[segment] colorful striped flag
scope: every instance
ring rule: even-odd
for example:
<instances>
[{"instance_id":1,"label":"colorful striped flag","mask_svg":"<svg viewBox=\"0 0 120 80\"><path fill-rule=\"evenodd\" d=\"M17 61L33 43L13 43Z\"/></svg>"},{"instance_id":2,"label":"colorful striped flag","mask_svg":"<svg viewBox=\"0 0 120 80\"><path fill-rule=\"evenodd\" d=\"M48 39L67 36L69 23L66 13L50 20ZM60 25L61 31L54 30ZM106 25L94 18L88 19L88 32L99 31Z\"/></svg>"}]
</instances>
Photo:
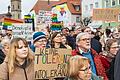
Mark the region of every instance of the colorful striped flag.
<instances>
[{"instance_id":1,"label":"colorful striped flag","mask_svg":"<svg viewBox=\"0 0 120 80\"><path fill-rule=\"evenodd\" d=\"M11 30L12 26L12 23L10 22L4 22L3 25L3 29L7 30L8 29L10 28Z\"/></svg>"}]
</instances>

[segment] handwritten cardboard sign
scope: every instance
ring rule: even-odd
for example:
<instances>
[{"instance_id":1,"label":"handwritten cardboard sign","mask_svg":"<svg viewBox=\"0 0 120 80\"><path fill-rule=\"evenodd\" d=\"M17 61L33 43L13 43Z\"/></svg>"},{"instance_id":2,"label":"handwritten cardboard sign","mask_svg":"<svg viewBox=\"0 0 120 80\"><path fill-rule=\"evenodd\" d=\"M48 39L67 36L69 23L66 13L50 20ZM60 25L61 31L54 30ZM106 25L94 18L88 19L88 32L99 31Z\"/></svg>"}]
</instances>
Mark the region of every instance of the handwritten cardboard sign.
<instances>
[{"instance_id":1,"label":"handwritten cardboard sign","mask_svg":"<svg viewBox=\"0 0 120 80\"><path fill-rule=\"evenodd\" d=\"M65 77L67 73L67 66L68 60L71 55L71 50L65 49L55 49L53 48L41 50L42 49L37 48L35 54L35 78L36 80L41 79L47 79L61 77Z\"/></svg>"},{"instance_id":2,"label":"handwritten cardboard sign","mask_svg":"<svg viewBox=\"0 0 120 80\"><path fill-rule=\"evenodd\" d=\"M100 9L94 9L93 12L93 18L91 19L95 20L108 21L118 21L119 9L117 8L104 8Z\"/></svg>"}]
</instances>

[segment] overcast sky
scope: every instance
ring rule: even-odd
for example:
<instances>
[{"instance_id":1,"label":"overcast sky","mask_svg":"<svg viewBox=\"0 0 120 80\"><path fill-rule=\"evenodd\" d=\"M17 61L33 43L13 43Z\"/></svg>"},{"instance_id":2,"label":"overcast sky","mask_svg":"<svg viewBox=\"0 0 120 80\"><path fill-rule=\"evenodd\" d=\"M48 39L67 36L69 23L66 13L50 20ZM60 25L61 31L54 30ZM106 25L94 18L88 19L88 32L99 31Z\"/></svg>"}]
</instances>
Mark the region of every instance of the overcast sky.
<instances>
[{"instance_id":1,"label":"overcast sky","mask_svg":"<svg viewBox=\"0 0 120 80\"><path fill-rule=\"evenodd\" d=\"M37 1L38 0L21 0L22 2L21 1L22 9L22 15L26 14L30 13L29 12L35 4ZM8 7L10 4L10 0L0 0L0 14L5 13L7 13Z\"/></svg>"}]
</instances>

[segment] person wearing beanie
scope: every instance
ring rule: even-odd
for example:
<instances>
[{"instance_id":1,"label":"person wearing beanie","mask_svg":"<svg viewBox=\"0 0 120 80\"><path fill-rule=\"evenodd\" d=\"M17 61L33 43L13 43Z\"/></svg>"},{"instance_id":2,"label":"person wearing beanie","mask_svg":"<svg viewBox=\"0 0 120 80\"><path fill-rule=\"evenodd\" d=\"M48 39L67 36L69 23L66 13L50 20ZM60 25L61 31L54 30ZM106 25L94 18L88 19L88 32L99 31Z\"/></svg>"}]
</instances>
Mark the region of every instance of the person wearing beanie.
<instances>
[{"instance_id":1,"label":"person wearing beanie","mask_svg":"<svg viewBox=\"0 0 120 80\"><path fill-rule=\"evenodd\" d=\"M35 43L35 42L40 40L38 39L45 38L46 38L45 34L42 32L35 32L33 36L33 43Z\"/></svg>"},{"instance_id":2,"label":"person wearing beanie","mask_svg":"<svg viewBox=\"0 0 120 80\"><path fill-rule=\"evenodd\" d=\"M46 35L42 32L35 32L33 35L33 46L32 44L31 48L34 53L35 51L36 46L38 48L44 48L48 47L47 44L47 40Z\"/></svg>"}]
</instances>

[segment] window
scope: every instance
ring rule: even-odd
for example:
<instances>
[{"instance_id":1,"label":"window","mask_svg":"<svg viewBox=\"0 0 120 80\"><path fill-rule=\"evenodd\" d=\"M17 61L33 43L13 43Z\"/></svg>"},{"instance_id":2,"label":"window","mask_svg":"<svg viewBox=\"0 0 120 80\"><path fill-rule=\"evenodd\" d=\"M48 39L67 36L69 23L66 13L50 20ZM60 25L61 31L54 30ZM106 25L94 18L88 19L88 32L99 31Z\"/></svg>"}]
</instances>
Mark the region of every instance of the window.
<instances>
[{"instance_id":1,"label":"window","mask_svg":"<svg viewBox=\"0 0 120 80\"><path fill-rule=\"evenodd\" d=\"M73 6L76 11L80 11L80 5L74 5L73 3Z\"/></svg>"},{"instance_id":2,"label":"window","mask_svg":"<svg viewBox=\"0 0 120 80\"><path fill-rule=\"evenodd\" d=\"M85 5L85 11L88 11L88 5Z\"/></svg>"},{"instance_id":3,"label":"window","mask_svg":"<svg viewBox=\"0 0 120 80\"><path fill-rule=\"evenodd\" d=\"M19 3L18 5L18 9L20 9Z\"/></svg>"},{"instance_id":4,"label":"window","mask_svg":"<svg viewBox=\"0 0 120 80\"><path fill-rule=\"evenodd\" d=\"M98 2L95 2L95 8L98 8L99 7Z\"/></svg>"},{"instance_id":5,"label":"window","mask_svg":"<svg viewBox=\"0 0 120 80\"><path fill-rule=\"evenodd\" d=\"M20 14L18 14L18 19L20 19Z\"/></svg>"},{"instance_id":6,"label":"window","mask_svg":"<svg viewBox=\"0 0 120 80\"><path fill-rule=\"evenodd\" d=\"M109 1L107 0L105 0L105 7L108 8L109 6Z\"/></svg>"},{"instance_id":7,"label":"window","mask_svg":"<svg viewBox=\"0 0 120 80\"><path fill-rule=\"evenodd\" d=\"M76 22L80 22L80 17L76 17Z\"/></svg>"},{"instance_id":8,"label":"window","mask_svg":"<svg viewBox=\"0 0 120 80\"><path fill-rule=\"evenodd\" d=\"M14 5L12 5L13 11L14 9Z\"/></svg>"},{"instance_id":9,"label":"window","mask_svg":"<svg viewBox=\"0 0 120 80\"><path fill-rule=\"evenodd\" d=\"M115 6L115 0L112 0L112 6Z\"/></svg>"},{"instance_id":10,"label":"window","mask_svg":"<svg viewBox=\"0 0 120 80\"><path fill-rule=\"evenodd\" d=\"M93 4L90 4L90 10L94 9L93 8Z\"/></svg>"},{"instance_id":11,"label":"window","mask_svg":"<svg viewBox=\"0 0 120 80\"><path fill-rule=\"evenodd\" d=\"M80 11L80 6L79 5L75 5L75 9L76 11Z\"/></svg>"}]
</instances>

